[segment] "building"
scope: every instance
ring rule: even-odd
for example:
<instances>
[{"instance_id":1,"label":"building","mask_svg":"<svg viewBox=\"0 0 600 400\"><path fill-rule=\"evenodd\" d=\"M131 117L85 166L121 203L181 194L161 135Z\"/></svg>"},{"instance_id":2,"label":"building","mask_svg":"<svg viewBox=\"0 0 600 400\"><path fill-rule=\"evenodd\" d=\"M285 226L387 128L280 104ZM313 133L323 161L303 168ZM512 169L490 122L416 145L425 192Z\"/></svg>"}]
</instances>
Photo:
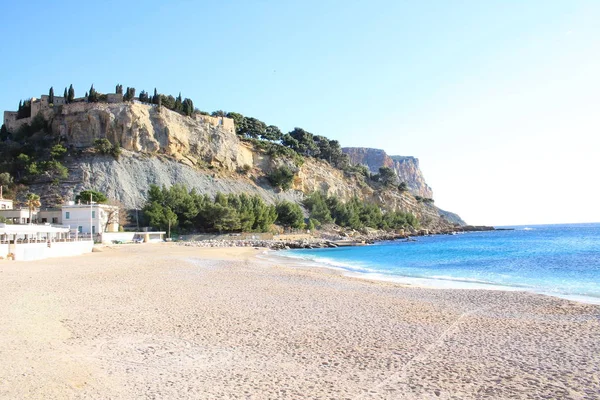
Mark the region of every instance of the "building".
<instances>
[{"instance_id":1,"label":"building","mask_svg":"<svg viewBox=\"0 0 600 400\"><path fill-rule=\"evenodd\" d=\"M3 198L3 188L0 184L0 210L13 209L13 200Z\"/></svg>"},{"instance_id":2,"label":"building","mask_svg":"<svg viewBox=\"0 0 600 400\"><path fill-rule=\"evenodd\" d=\"M6 219L10 223L16 225L37 224L48 224L69 226L73 233L91 234L97 234L105 232L118 232L119 211L118 207L104 204L95 204L90 205L82 204L74 204L74 202L69 202L60 208L49 208L37 209L31 212L31 221L30 218L30 210L27 208L14 208L12 200L3 200L0 200L0 216Z\"/></svg>"},{"instance_id":3,"label":"building","mask_svg":"<svg viewBox=\"0 0 600 400\"><path fill-rule=\"evenodd\" d=\"M18 207L20 208L15 209L13 200L7 199L2 198L2 188L0 185L0 217L2 217L12 224L27 224L31 223L36 222L37 210L33 210L30 215L30 209Z\"/></svg>"},{"instance_id":4,"label":"building","mask_svg":"<svg viewBox=\"0 0 600 400\"><path fill-rule=\"evenodd\" d=\"M0 210L9 210L13 209L13 200L5 199L2 198L0 194Z\"/></svg>"},{"instance_id":5,"label":"building","mask_svg":"<svg viewBox=\"0 0 600 400\"><path fill-rule=\"evenodd\" d=\"M36 219L38 223L43 224L50 223L48 224L61 225L62 223L62 208L42 208L37 211Z\"/></svg>"},{"instance_id":6,"label":"building","mask_svg":"<svg viewBox=\"0 0 600 400\"><path fill-rule=\"evenodd\" d=\"M28 208L18 208L16 209L0 209L0 217L2 217L12 224L19 225L23 225L37 222L37 212L33 211L31 214L31 222L30 219L30 212Z\"/></svg>"},{"instance_id":7,"label":"building","mask_svg":"<svg viewBox=\"0 0 600 400\"><path fill-rule=\"evenodd\" d=\"M43 259L53 257L59 257L79 255L91 252L93 247L93 241L89 239L83 240L71 239L69 229L64 227L55 227L48 225L12 225L0 224L0 260L7 259L23 261Z\"/></svg>"},{"instance_id":8,"label":"building","mask_svg":"<svg viewBox=\"0 0 600 400\"><path fill-rule=\"evenodd\" d=\"M91 205L87 204L74 204L74 202L70 202L62 206L61 213L61 224L70 227L72 232L76 232L80 234L99 234L105 232L118 232L119 211L118 207L104 204L91 203Z\"/></svg>"}]
</instances>

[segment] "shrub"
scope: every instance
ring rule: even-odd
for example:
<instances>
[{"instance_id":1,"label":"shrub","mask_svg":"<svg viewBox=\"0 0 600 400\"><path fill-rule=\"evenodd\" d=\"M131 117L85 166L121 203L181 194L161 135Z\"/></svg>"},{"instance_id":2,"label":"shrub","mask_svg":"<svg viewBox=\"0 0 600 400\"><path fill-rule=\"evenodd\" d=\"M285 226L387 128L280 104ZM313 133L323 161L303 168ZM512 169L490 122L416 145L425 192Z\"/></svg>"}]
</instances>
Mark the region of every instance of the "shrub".
<instances>
[{"instance_id":1,"label":"shrub","mask_svg":"<svg viewBox=\"0 0 600 400\"><path fill-rule=\"evenodd\" d=\"M276 168L268 175L268 179L272 186L281 188L283 191L290 189L294 178L294 173L289 167L285 166L281 166Z\"/></svg>"}]
</instances>

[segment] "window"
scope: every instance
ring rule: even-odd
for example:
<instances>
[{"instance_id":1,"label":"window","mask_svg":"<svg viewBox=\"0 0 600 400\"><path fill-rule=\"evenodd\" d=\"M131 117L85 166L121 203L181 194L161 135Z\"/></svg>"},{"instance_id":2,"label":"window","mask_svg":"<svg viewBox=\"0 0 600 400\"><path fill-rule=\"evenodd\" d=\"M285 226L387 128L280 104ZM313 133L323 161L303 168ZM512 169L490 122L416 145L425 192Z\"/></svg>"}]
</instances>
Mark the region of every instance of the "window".
<instances>
[{"instance_id":1,"label":"window","mask_svg":"<svg viewBox=\"0 0 600 400\"><path fill-rule=\"evenodd\" d=\"M96 212L94 211L92 211L92 218L96 218Z\"/></svg>"},{"instance_id":2,"label":"window","mask_svg":"<svg viewBox=\"0 0 600 400\"><path fill-rule=\"evenodd\" d=\"M66 219L70 219L70 212L66 212L65 220Z\"/></svg>"},{"instance_id":3,"label":"window","mask_svg":"<svg viewBox=\"0 0 600 400\"><path fill-rule=\"evenodd\" d=\"M78 226L78 233L82 233L82 226Z\"/></svg>"},{"instance_id":4,"label":"window","mask_svg":"<svg viewBox=\"0 0 600 400\"><path fill-rule=\"evenodd\" d=\"M42 218L42 223L47 223L47 218Z\"/></svg>"},{"instance_id":5,"label":"window","mask_svg":"<svg viewBox=\"0 0 600 400\"><path fill-rule=\"evenodd\" d=\"M92 234L95 234L96 232L96 226L93 226L92 224Z\"/></svg>"},{"instance_id":6,"label":"window","mask_svg":"<svg viewBox=\"0 0 600 400\"><path fill-rule=\"evenodd\" d=\"M58 224L58 219L57 217L53 217L52 219L52 223L54 224Z\"/></svg>"}]
</instances>

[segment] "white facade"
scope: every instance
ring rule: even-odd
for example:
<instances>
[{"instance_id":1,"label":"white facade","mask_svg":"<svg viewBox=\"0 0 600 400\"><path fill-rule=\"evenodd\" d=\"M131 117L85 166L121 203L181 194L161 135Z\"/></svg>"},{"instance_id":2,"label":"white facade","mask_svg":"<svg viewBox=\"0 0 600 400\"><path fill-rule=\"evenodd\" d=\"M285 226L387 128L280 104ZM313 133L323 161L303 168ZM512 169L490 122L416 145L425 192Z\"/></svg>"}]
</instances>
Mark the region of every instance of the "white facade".
<instances>
[{"instance_id":1,"label":"white facade","mask_svg":"<svg viewBox=\"0 0 600 400\"><path fill-rule=\"evenodd\" d=\"M93 203L92 205L79 204L73 205L62 205L62 225L70 226L72 232L77 232L81 234L98 234L104 232L114 232L118 231L118 207L102 204L97 204Z\"/></svg>"},{"instance_id":2,"label":"white facade","mask_svg":"<svg viewBox=\"0 0 600 400\"><path fill-rule=\"evenodd\" d=\"M4 199L0 197L0 210L9 210L13 209L13 200L5 199Z\"/></svg>"}]
</instances>

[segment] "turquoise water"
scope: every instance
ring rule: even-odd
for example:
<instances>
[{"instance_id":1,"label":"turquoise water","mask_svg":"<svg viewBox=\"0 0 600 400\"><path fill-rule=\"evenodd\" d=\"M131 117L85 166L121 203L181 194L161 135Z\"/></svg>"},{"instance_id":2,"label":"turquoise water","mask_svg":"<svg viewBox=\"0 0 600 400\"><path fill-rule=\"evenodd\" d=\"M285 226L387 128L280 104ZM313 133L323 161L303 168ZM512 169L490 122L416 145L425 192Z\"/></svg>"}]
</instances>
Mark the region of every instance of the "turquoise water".
<instances>
[{"instance_id":1,"label":"turquoise water","mask_svg":"<svg viewBox=\"0 0 600 400\"><path fill-rule=\"evenodd\" d=\"M498 231L419 237L416 242L384 242L368 246L331 249L293 250L285 252L286 256L345 270L347 274L428 286L452 288L477 288L511 290L525 290L600 304L600 224L567 225L519 226L513 231Z\"/></svg>"}]
</instances>

